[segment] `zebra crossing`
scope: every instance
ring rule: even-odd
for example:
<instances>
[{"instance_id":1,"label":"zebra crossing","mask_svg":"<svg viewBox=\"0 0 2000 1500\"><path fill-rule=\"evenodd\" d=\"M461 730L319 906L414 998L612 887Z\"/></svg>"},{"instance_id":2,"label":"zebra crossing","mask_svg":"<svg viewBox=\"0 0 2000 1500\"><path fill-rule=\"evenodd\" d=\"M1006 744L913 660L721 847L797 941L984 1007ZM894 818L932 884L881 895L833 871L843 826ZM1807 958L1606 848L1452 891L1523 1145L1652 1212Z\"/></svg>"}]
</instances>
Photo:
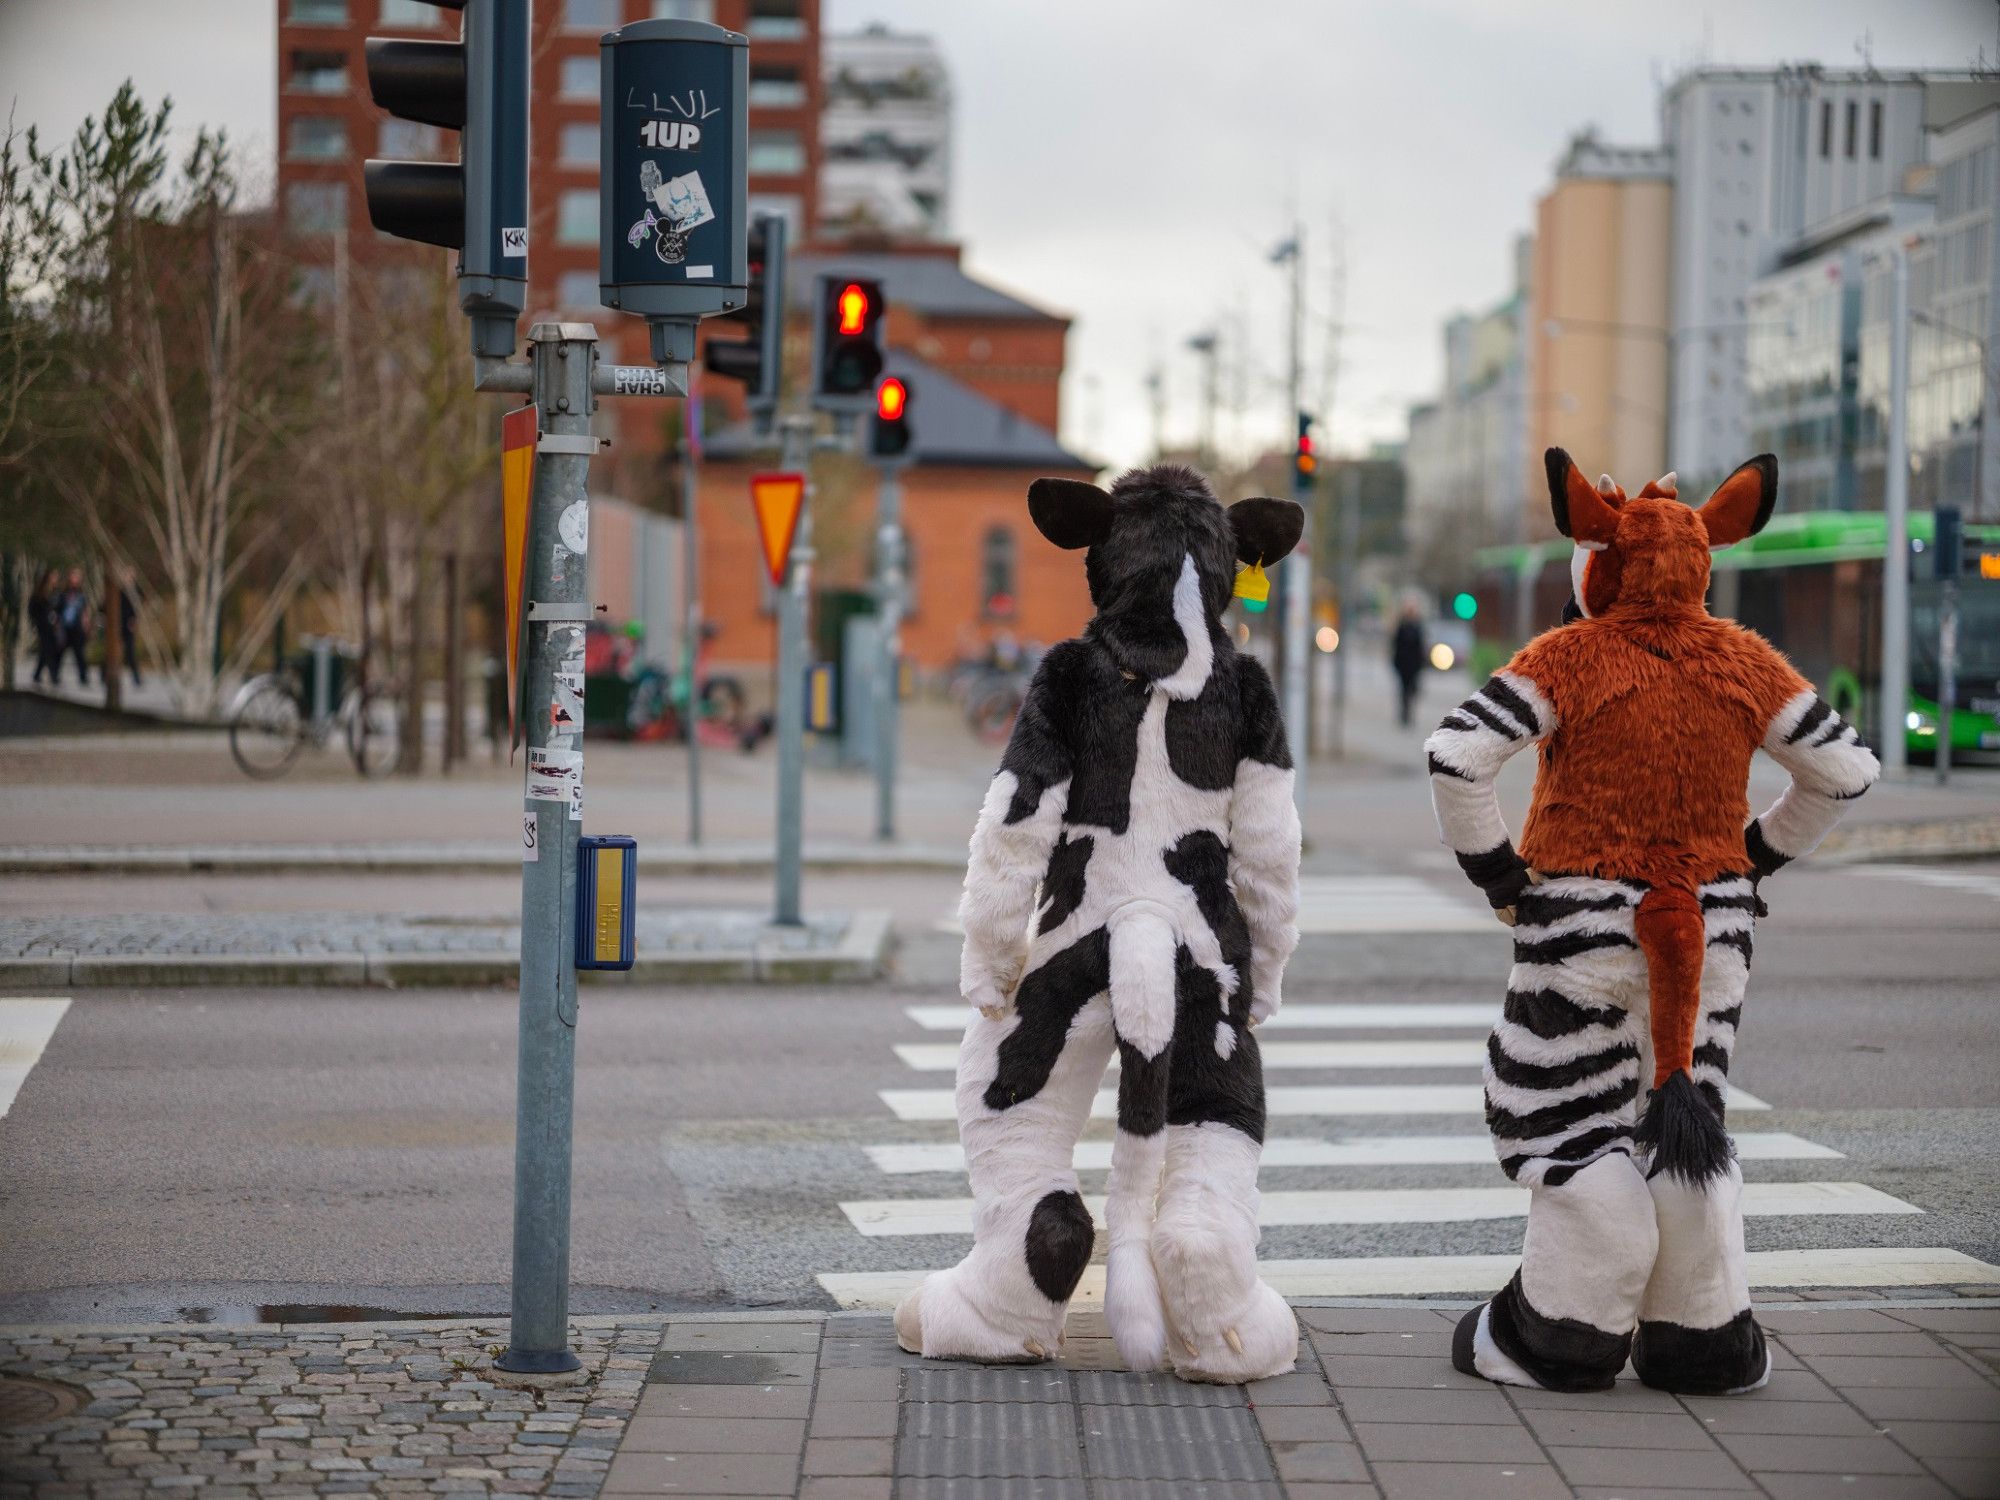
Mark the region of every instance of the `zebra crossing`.
<instances>
[{"instance_id":1,"label":"zebra crossing","mask_svg":"<svg viewBox=\"0 0 2000 1500\"><path fill-rule=\"evenodd\" d=\"M1498 1003L1294 1004L1268 1022L1262 1052L1275 1081L1310 1072L1328 1081L1270 1083L1260 1224L1285 1236L1286 1247L1379 1232L1417 1236L1437 1253L1280 1256L1262 1262L1268 1278L1285 1295L1305 1297L1475 1293L1497 1290L1517 1264L1518 1252L1492 1253L1494 1241L1527 1213L1528 1191L1503 1183L1484 1130L1480 1067ZM973 1221L963 1150L946 1132L955 1115L954 1088L921 1080L956 1068L955 1037L891 1042L890 1056L909 1084L876 1091L887 1116L879 1138L859 1146L881 1189L836 1205L849 1231L876 1250L856 1259L879 1269L823 1271L815 1279L845 1308L890 1308L929 1271L952 1263L970 1237ZM1729 1102L1739 1155L1746 1164L1745 1216L1752 1221L1812 1219L1819 1240L1837 1237L1824 1226L1850 1220L1858 1241L1887 1223L1923 1218L1924 1210L1870 1184L1842 1177L1840 1150L1790 1132L1757 1127L1772 1104L1732 1085ZM2000 1285L2000 1269L1946 1247L1856 1244L1845 1247L1751 1251L1751 1284L1758 1287ZM1074 1153L1091 1212L1101 1220L1102 1198L1091 1194L1111 1162L1108 1132L1094 1124ZM911 1005L903 1014L919 1034L961 1033L967 1014L959 1005ZM1106 1086L1093 1101L1093 1122L1114 1118L1116 1089ZM1102 1267L1091 1267L1078 1294L1085 1303L1102 1298ZM1778 1164L1771 1181L1757 1175L1760 1163ZM1341 1174L1306 1186L1314 1170ZM908 1268L881 1270L886 1253ZM1342 1072L1363 1074L1370 1082L1341 1082Z\"/></svg>"},{"instance_id":2,"label":"zebra crossing","mask_svg":"<svg viewBox=\"0 0 2000 1500\"><path fill-rule=\"evenodd\" d=\"M5 1117L29 1074L52 1038L70 1004L68 998L0 998L0 1119Z\"/></svg>"},{"instance_id":3,"label":"zebra crossing","mask_svg":"<svg viewBox=\"0 0 2000 1500\"><path fill-rule=\"evenodd\" d=\"M1302 936L1347 935L1398 935L1470 932L1488 934L1494 925L1491 910L1469 898L1452 894L1417 876L1374 874L1364 876L1306 875L1300 878L1298 927ZM954 908L941 915L932 926L935 932L962 935Z\"/></svg>"}]
</instances>

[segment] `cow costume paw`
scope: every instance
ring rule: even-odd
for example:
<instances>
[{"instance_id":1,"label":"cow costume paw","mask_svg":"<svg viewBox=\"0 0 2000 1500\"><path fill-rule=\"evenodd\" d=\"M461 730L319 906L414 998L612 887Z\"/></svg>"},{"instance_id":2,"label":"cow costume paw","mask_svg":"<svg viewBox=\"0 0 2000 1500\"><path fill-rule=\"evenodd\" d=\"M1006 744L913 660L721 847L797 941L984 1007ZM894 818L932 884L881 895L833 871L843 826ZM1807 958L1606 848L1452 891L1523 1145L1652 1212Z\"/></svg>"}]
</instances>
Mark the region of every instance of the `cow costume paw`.
<instances>
[{"instance_id":1,"label":"cow costume paw","mask_svg":"<svg viewBox=\"0 0 2000 1500\"><path fill-rule=\"evenodd\" d=\"M1289 500L1247 499L1225 510L1199 474L1164 465L1124 476L1108 491L1073 480L1038 480L1028 495L1033 522L1052 544L1085 553L1085 572L1098 612L1083 636L1052 648L1036 672L972 836L960 916L965 935L960 990L974 1010L959 1055L956 1109L974 1205L974 1248L956 1268L932 1276L897 1310L898 1341L925 1356L1012 1360L1051 1354L1094 1243L1094 1227L1078 1193L1072 1155L1115 1052L1120 1057L1111 1170L1106 1186L1106 1316L1119 1352L1135 1370L1169 1366L1190 1379L1245 1382L1291 1367L1298 1337L1290 1309L1256 1276L1256 1169L1265 1124L1261 1059L1249 1026L1275 1010L1284 966L1295 946L1299 829L1285 737L1271 680L1256 661L1238 656L1222 620L1239 567L1272 565L1297 545L1304 512Z\"/></svg>"}]
</instances>

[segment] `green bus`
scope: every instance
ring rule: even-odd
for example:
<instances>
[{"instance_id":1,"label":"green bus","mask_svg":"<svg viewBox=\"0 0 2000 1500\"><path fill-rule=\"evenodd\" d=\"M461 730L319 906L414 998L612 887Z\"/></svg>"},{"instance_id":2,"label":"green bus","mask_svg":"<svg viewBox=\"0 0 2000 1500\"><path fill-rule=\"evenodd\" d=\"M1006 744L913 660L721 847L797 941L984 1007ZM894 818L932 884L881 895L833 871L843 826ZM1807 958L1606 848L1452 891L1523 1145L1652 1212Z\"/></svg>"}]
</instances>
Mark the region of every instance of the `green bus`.
<instances>
[{"instance_id":1,"label":"green bus","mask_svg":"<svg viewBox=\"0 0 2000 1500\"><path fill-rule=\"evenodd\" d=\"M1774 518L1758 536L1714 556L1710 608L1758 630L1789 656L1838 710L1873 740L1877 739L1882 565L1887 523L1880 512L1813 512ZM1959 578L1955 708L1950 726L1939 725L1939 610L1943 584L1935 578L1929 553L1936 530L1932 512L1914 512L1909 527L1912 555L1909 694L1904 716L1906 745L1914 758L1930 758L1947 728L1954 758L2000 752L2000 526L1966 525L1966 555L1976 566ZM1487 548L1476 554L1481 636L1474 669L1499 665L1518 641L1557 622L1570 593L1571 542L1558 537L1544 542Z\"/></svg>"}]
</instances>

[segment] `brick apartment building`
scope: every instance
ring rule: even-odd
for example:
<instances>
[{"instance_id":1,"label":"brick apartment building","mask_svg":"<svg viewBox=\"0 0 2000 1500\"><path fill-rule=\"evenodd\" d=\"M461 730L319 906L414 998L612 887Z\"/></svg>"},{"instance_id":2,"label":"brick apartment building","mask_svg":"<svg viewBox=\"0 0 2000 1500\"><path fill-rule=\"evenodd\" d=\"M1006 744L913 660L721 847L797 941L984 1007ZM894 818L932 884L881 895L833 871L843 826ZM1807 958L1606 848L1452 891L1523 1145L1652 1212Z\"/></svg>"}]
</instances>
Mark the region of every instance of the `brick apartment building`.
<instances>
[{"instance_id":1,"label":"brick apartment building","mask_svg":"<svg viewBox=\"0 0 2000 1500\"><path fill-rule=\"evenodd\" d=\"M905 472L906 522L916 563L917 603L906 629L907 650L922 667L945 666L961 649L1002 632L1047 641L1072 633L1089 614L1079 572L1026 526L1025 487L1039 473L1085 473L1092 467L1056 440L1067 320L975 280L960 270L956 246L931 244L849 251L810 240L816 224L823 88L819 0L536 0L533 38L529 294L522 327L555 316L592 321L618 361L642 364L648 357L644 323L598 305L599 36L609 29L653 16L713 21L750 37L750 212L783 216L793 245L788 369L803 371L808 307L817 273L879 275L886 286L893 365L914 387L915 463ZM390 274L427 274L450 256L378 234L368 220L361 170L365 158L448 159L456 150L452 133L387 117L369 97L363 47L366 36L455 37L458 16L417 0L274 0L278 7L278 205L307 252L307 296L331 297L337 257ZM660 457L682 412L661 402L619 401L601 407L596 429L614 444L592 470L592 593L614 619L641 619L648 658L678 660L681 609L677 480ZM704 610L719 626L715 664L760 679L775 642L749 510L747 476L758 463L735 384L711 380L703 390L711 439L699 480ZM853 483L822 483L831 503L821 512L822 588L860 582L858 541L873 529L872 471L853 464ZM703 335L736 336L736 326L709 321Z\"/></svg>"}]
</instances>

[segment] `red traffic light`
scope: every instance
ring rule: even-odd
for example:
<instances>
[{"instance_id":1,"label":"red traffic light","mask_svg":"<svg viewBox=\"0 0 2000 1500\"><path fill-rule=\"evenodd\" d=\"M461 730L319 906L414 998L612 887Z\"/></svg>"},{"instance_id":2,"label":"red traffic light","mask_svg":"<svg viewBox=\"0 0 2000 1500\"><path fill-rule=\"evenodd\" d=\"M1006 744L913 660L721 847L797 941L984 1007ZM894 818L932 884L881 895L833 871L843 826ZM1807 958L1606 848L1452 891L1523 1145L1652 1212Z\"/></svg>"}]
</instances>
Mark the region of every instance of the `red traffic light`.
<instances>
[{"instance_id":1,"label":"red traffic light","mask_svg":"<svg viewBox=\"0 0 2000 1500\"><path fill-rule=\"evenodd\" d=\"M878 417L885 421L896 421L902 419L907 406L907 388L901 380L894 377L884 378L878 388L876 409Z\"/></svg>"},{"instance_id":2,"label":"red traffic light","mask_svg":"<svg viewBox=\"0 0 2000 1500\"><path fill-rule=\"evenodd\" d=\"M866 292L858 283L848 283L837 297L837 331L842 335L858 335L865 331L870 310L870 300Z\"/></svg>"}]
</instances>

